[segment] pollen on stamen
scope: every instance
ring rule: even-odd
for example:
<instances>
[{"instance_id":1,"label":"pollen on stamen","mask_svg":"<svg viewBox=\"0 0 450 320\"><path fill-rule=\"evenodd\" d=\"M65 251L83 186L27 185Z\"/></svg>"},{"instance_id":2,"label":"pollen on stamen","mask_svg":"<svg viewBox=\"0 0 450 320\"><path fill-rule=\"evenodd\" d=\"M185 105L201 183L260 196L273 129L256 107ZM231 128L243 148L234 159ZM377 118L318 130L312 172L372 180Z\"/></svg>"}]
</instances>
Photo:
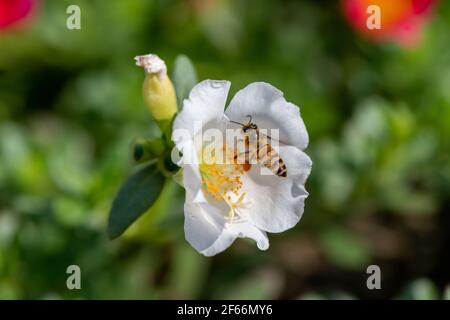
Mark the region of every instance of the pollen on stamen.
<instances>
[{"instance_id":1,"label":"pollen on stamen","mask_svg":"<svg viewBox=\"0 0 450 320\"><path fill-rule=\"evenodd\" d=\"M243 184L241 179L242 175L246 173L247 170L241 165L234 162L236 161L225 161L225 163L217 163L216 157L210 157L208 162L201 163L199 167L202 179L202 189L206 195L208 194L217 201L224 201L230 208L229 217L230 221L235 220L235 211L243 202L245 194L240 192ZM232 201L233 197L238 199L236 201ZM234 153L227 153L231 155Z\"/></svg>"}]
</instances>

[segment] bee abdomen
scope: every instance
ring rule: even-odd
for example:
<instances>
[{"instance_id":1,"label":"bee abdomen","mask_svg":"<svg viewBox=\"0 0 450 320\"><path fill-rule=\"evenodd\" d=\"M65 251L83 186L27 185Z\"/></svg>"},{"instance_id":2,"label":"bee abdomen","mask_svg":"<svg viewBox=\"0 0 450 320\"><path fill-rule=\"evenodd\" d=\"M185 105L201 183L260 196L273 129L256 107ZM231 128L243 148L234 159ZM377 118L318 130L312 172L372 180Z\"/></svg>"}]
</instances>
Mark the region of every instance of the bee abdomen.
<instances>
[{"instance_id":1,"label":"bee abdomen","mask_svg":"<svg viewBox=\"0 0 450 320\"><path fill-rule=\"evenodd\" d=\"M280 157L281 162L280 160L280 165L277 170L276 174L279 176L283 177L287 177L287 169L284 163L284 161L283 163Z\"/></svg>"},{"instance_id":2,"label":"bee abdomen","mask_svg":"<svg viewBox=\"0 0 450 320\"><path fill-rule=\"evenodd\" d=\"M287 177L287 169L282 158L278 154L269 144L266 144L258 150L258 157L261 163L270 170L276 175L282 177Z\"/></svg>"}]
</instances>

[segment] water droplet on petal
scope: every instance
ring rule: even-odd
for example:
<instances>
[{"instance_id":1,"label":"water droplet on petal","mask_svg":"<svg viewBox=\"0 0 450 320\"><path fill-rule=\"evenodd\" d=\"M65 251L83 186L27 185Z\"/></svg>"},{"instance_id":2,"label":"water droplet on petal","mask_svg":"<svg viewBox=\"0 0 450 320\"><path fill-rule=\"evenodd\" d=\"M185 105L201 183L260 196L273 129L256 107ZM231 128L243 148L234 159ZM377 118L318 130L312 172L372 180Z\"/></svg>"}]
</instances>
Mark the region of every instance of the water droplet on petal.
<instances>
[{"instance_id":1,"label":"water droplet on petal","mask_svg":"<svg viewBox=\"0 0 450 320\"><path fill-rule=\"evenodd\" d=\"M216 80L212 80L211 82L211 86L214 88L220 88L224 86L225 82L223 81Z\"/></svg>"}]
</instances>

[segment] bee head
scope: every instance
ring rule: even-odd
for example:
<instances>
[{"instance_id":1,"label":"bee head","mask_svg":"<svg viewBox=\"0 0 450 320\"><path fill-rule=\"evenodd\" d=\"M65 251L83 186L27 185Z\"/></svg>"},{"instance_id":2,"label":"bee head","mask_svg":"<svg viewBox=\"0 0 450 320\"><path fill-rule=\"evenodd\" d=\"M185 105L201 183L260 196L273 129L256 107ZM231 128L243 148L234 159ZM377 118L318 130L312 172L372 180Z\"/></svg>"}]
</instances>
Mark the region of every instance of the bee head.
<instances>
[{"instance_id":1,"label":"bee head","mask_svg":"<svg viewBox=\"0 0 450 320\"><path fill-rule=\"evenodd\" d=\"M256 124L251 123L249 124L243 125L242 127L242 131L245 133L250 130L256 130L258 128Z\"/></svg>"},{"instance_id":2,"label":"bee head","mask_svg":"<svg viewBox=\"0 0 450 320\"><path fill-rule=\"evenodd\" d=\"M245 124L231 120L230 121L230 122L241 125L242 126L242 130L245 134L248 130L252 129L255 130L258 128L256 124L252 123L252 119L251 115L247 115L247 116L249 119L249 121Z\"/></svg>"}]
</instances>

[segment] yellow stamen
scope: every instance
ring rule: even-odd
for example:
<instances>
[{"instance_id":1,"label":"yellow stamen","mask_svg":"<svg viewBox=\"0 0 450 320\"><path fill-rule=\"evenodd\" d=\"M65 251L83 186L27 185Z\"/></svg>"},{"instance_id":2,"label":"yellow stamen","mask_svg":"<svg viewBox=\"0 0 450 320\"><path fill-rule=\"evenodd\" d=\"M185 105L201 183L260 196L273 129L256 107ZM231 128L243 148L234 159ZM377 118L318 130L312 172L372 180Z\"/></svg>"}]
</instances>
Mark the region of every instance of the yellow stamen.
<instances>
[{"instance_id":1,"label":"yellow stamen","mask_svg":"<svg viewBox=\"0 0 450 320\"><path fill-rule=\"evenodd\" d=\"M232 222L235 218L235 212L237 208L241 206L244 200L246 193L241 193L242 183L241 177L245 172L243 165L238 164L233 161L223 161L226 163L220 163L218 162L215 154L211 154L207 162L203 161L200 163L199 168L202 180L202 189L206 195L210 195L214 199L219 202L224 201L230 209L228 216L229 222ZM222 149L226 150L226 145L224 145ZM233 153L225 153L229 155ZM237 198L236 201L231 200Z\"/></svg>"}]
</instances>

